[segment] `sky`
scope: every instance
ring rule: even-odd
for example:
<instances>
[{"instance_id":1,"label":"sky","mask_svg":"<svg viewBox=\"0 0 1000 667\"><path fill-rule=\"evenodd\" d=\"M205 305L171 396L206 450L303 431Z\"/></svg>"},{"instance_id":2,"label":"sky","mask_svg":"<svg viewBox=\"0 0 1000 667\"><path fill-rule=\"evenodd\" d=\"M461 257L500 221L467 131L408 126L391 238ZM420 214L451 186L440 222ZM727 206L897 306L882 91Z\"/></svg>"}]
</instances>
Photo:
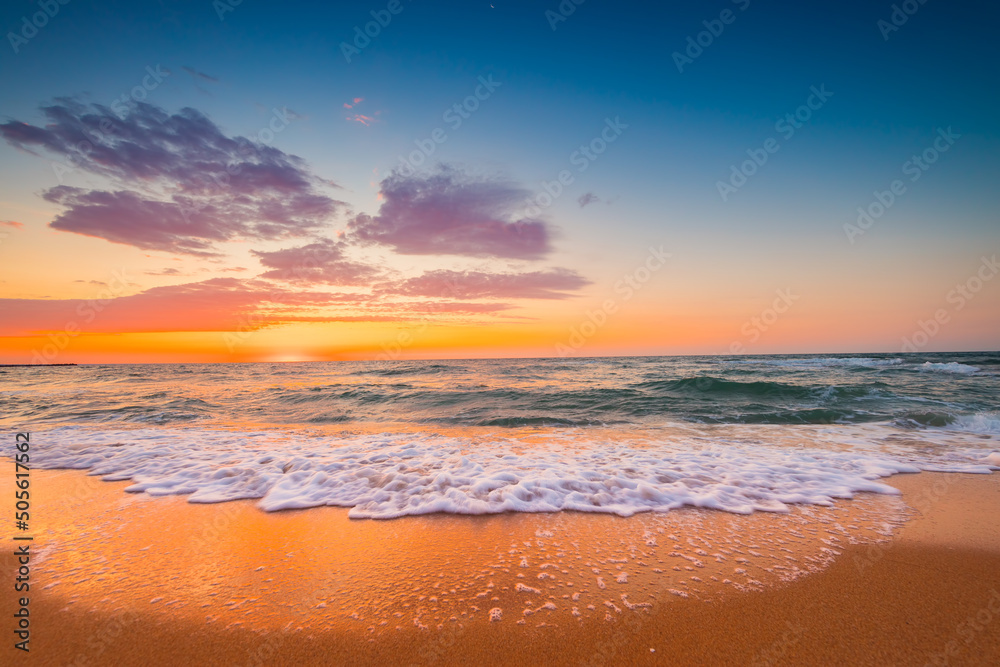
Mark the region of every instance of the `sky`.
<instances>
[{"instance_id":1,"label":"sky","mask_svg":"<svg viewBox=\"0 0 1000 667\"><path fill-rule=\"evenodd\" d=\"M225 0L157 3L18 0L0 8L0 90L0 363L211 362L632 355L959 351L1000 349L1000 165L1000 47L994 37L1000 9L988 2L767 3L753 0L696 3L420 1L304 3Z\"/></svg>"}]
</instances>

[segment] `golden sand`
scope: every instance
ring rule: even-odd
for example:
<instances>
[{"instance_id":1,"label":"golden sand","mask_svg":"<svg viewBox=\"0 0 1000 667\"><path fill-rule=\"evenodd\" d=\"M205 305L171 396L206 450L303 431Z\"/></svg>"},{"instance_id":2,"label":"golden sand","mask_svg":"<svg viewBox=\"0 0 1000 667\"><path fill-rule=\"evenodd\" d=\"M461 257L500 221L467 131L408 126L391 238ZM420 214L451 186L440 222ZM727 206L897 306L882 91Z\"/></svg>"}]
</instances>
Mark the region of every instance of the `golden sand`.
<instances>
[{"instance_id":1,"label":"golden sand","mask_svg":"<svg viewBox=\"0 0 1000 667\"><path fill-rule=\"evenodd\" d=\"M325 508L267 514L248 501L196 506L179 497L157 498L124 493L125 483L105 483L76 471L33 471L31 662L42 664L850 664L1000 664L1000 476L923 473L888 480L904 492L902 498L865 494L831 508L801 507L789 514L741 516L698 510L621 517L572 513L410 517L392 521L351 521L345 509ZM12 585L3 585L3 609L16 609ZM0 655L22 659L9 639ZM8 554L3 572L12 573L15 565Z\"/></svg>"}]
</instances>

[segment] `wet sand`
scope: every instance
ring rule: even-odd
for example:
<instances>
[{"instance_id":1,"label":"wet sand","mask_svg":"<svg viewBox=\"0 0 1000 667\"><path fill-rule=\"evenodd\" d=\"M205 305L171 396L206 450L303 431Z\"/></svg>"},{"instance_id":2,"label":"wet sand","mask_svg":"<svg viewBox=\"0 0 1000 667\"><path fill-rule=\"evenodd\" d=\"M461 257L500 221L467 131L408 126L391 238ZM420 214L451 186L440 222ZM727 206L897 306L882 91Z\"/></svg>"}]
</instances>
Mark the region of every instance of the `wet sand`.
<instances>
[{"instance_id":1,"label":"wet sand","mask_svg":"<svg viewBox=\"0 0 1000 667\"><path fill-rule=\"evenodd\" d=\"M31 656L12 649L16 595L8 582L1 587L7 639L0 656L42 664L534 664L1000 664L1000 475L919 474L893 477L888 482L903 491L902 499L864 494L833 509L799 508L790 515L737 516L698 510L621 517L567 513L481 517L429 516L390 521L351 521L343 508L324 508L267 514L248 501L196 506L179 497L155 498L123 493L127 483L105 483L76 471L32 471ZM4 548L3 578L14 582L13 548ZM0 481L3 497L13 497L11 474Z\"/></svg>"}]
</instances>

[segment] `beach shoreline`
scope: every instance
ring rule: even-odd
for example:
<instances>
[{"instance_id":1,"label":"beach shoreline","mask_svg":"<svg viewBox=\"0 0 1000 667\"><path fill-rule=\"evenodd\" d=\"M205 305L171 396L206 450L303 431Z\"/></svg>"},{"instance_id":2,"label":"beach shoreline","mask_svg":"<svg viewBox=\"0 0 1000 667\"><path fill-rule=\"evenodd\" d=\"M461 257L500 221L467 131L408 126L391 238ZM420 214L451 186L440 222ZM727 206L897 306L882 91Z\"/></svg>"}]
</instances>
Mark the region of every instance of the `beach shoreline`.
<instances>
[{"instance_id":1,"label":"beach shoreline","mask_svg":"<svg viewBox=\"0 0 1000 667\"><path fill-rule=\"evenodd\" d=\"M248 501L206 505L188 504L183 497L152 498L123 492L128 482L105 483L80 471L31 471L36 516L31 595L31 662L39 664L570 664L997 664L1000 660L1000 527L989 519L1000 511L1000 476L926 472L883 480L901 490L907 518L886 541L834 543L836 555L815 571L753 590L736 590L704 580L704 589L687 597L673 595L649 571L668 558L667 528L648 545L631 545L631 559L602 558L600 585L582 564L597 557L585 551L562 573L538 568L539 559L570 563L570 547L558 543L560 529L584 542L626 533L642 521L647 533L663 517L521 514L486 517L426 516L387 521L349 520L341 507L265 514ZM376 625L413 601L406 590L428 586L435 575L443 581L468 581L477 612L450 616L448 587L397 625ZM763 536L779 518L758 514L748 522L720 512L681 513L675 517L733 527ZM575 590L610 604L575 619L567 613ZM496 556L489 572L469 570L464 553L477 550ZM386 602L359 605L354 615L334 607L352 598ZM18 595L6 584L1 597L5 609L15 609ZM840 507L889 500L862 493L856 501L838 501ZM474 599L472 585L488 591L495 577L498 596ZM502 619L492 622L486 617L492 605L502 606ZM815 554L811 538L790 547ZM10 574L17 568L8 549L3 570ZM10 639L0 653L20 658ZM519 589L499 593L501 585L516 581ZM621 571L633 577L628 583L614 584ZM547 585L562 596L538 594ZM532 546L512 545L511 534ZM539 608L522 612L522 600ZM314 590L317 581L326 581L327 590Z\"/></svg>"}]
</instances>

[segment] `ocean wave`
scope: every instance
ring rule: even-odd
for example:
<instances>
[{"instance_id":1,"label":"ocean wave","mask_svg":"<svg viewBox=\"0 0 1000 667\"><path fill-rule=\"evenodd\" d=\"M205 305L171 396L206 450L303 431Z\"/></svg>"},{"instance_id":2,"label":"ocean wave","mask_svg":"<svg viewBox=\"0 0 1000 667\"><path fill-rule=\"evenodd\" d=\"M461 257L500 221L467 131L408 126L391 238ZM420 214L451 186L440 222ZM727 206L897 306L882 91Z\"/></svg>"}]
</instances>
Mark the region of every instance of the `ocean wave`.
<instances>
[{"instance_id":1,"label":"ocean wave","mask_svg":"<svg viewBox=\"0 0 1000 667\"><path fill-rule=\"evenodd\" d=\"M871 395L887 387L884 383L874 382L855 385L806 385L764 380L748 381L732 380L710 376L700 376L679 379L646 381L633 386L639 389L656 393L674 393L692 395L715 395L721 398L730 397L739 397L763 399L800 399L833 400L845 398L856 398Z\"/></svg>"},{"instance_id":2,"label":"ocean wave","mask_svg":"<svg viewBox=\"0 0 1000 667\"><path fill-rule=\"evenodd\" d=\"M784 367L860 367L873 368L899 366L905 362L902 358L839 357L826 357L822 358L810 357L803 358L777 359L751 359L734 361L730 363L754 364Z\"/></svg>"},{"instance_id":3,"label":"ocean wave","mask_svg":"<svg viewBox=\"0 0 1000 667\"><path fill-rule=\"evenodd\" d=\"M574 510L627 516L644 511L667 511L687 505L743 514L759 511L785 512L790 504L830 505L838 498L851 498L856 492L899 493L878 478L928 468L988 474L1000 457L993 451L949 452L946 460L934 459L916 449L907 457L887 456L875 448L859 449L843 439L839 447L821 446L828 433L815 428L803 442L817 442L811 447L766 446L754 441L776 431L748 428L740 441L730 436L714 441L686 438L631 444L551 437L546 443L496 439L486 443L426 434L352 436L348 437L290 436L279 438L266 433L167 429L143 429L120 432L66 428L33 434L39 453L32 461L41 467L87 469L107 480L132 480L127 492L144 492L152 496L187 495L190 503L213 503L239 499L257 499L260 509L272 511L330 505L350 508L351 518L387 519L432 513L483 514Z\"/></svg>"},{"instance_id":4,"label":"ocean wave","mask_svg":"<svg viewBox=\"0 0 1000 667\"><path fill-rule=\"evenodd\" d=\"M489 426L509 428L541 426L546 427L570 427L603 426L618 422L611 422L587 418L579 418L575 419L551 416L508 416L506 417L493 417L480 420L474 424L478 426Z\"/></svg>"},{"instance_id":5,"label":"ocean wave","mask_svg":"<svg viewBox=\"0 0 1000 667\"><path fill-rule=\"evenodd\" d=\"M405 375L434 375L447 372L454 373L463 373L466 369L458 364L444 364L409 362L380 361L364 362L363 367L351 374L357 376L363 376L368 375L386 377L391 377Z\"/></svg>"},{"instance_id":6,"label":"ocean wave","mask_svg":"<svg viewBox=\"0 0 1000 667\"><path fill-rule=\"evenodd\" d=\"M1000 353L895 354L741 357L692 357L565 360L511 360L420 362L347 362L337 363L131 366L93 366L17 369L17 381L6 383L19 393L0 394L0 423L12 429L28 424L37 429L68 425L107 425L110 429L144 425L195 424L202 428L229 428L235 424L273 425L278 428L349 422L361 425L379 423L438 424L511 430L556 427L602 428L610 424L661 425L670 423L853 424L894 420L898 429L955 427L940 416L923 419L920 413L945 413L956 416L1000 410Z\"/></svg>"},{"instance_id":7,"label":"ocean wave","mask_svg":"<svg viewBox=\"0 0 1000 667\"><path fill-rule=\"evenodd\" d=\"M972 374L980 371L979 367L969 365L957 362L937 363L939 362L925 362L917 368L921 371L940 372L959 374Z\"/></svg>"},{"instance_id":8,"label":"ocean wave","mask_svg":"<svg viewBox=\"0 0 1000 667\"><path fill-rule=\"evenodd\" d=\"M716 424L804 425L850 424L885 421L887 415L858 410L815 407L809 408L778 410L766 410L717 416L696 416L691 419L699 423Z\"/></svg>"},{"instance_id":9,"label":"ocean wave","mask_svg":"<svg viewBox=\"0 0 1000 667\"><path fill-rule=\"evenodd\" d=\"M993 412L959 416L955 418L947 426L948 429L957 431L993 435L1000 435L1000 414Z\"/></svg>"},{"instance_id":10,"label":"ocean wave","mask_svg":"<svg viewBox=\"0 0 1000 667\"><path fill-rule=\"evenodd\" d=\"M907 412L893 420L894 425L906 429L933 427L945 427L955 422L955 416L949 413L930 411L922 412Z\"/></svg>"}]
</instances>

